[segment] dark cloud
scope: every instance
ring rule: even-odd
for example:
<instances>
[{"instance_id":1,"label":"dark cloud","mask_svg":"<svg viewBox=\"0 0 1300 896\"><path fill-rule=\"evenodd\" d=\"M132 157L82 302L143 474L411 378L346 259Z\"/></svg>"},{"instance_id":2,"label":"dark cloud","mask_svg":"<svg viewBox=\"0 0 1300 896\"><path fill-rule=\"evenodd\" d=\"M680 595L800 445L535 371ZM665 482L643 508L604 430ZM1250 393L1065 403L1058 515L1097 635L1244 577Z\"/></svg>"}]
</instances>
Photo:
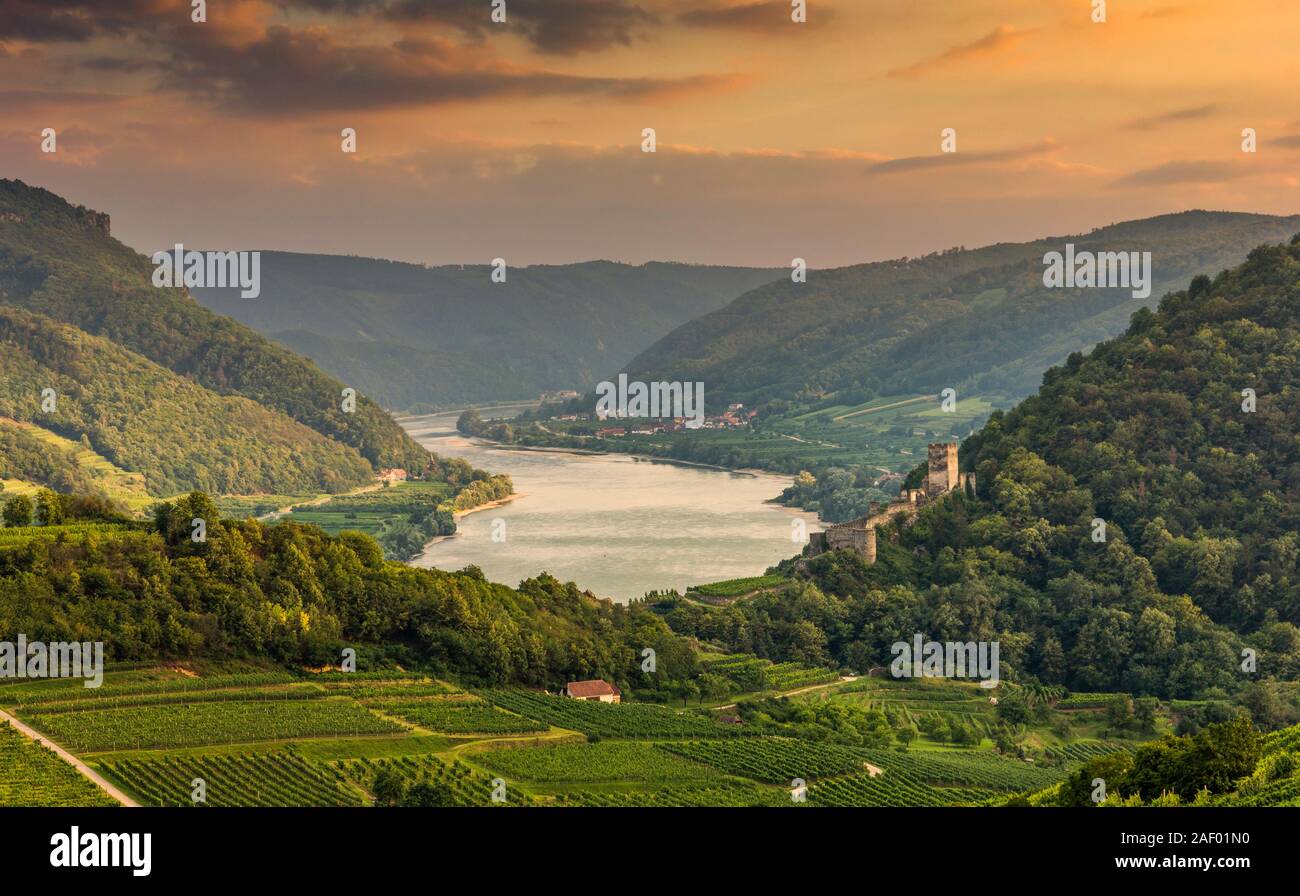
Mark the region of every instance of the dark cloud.
<instances>
[{"instance_id":1,"label":"dark cloud","mask_svg":"<svg viewBox=\"0 0 1300 896\"><path fill-rule=\"evenodd\" d=\"M967 152L941 153L933 155L906 157L887 160L871 166L867 170L867 174L886 174L956 165L969 165L1020 161L1060 150L1062 146L1054 141L1045 141L1032 145L985 152Z\"/></svg>"},{"instance_id":2,"label":"dark cloud","mask_svg":"<svg viewBox=\"0 0 1300 896\"><path fill-rule=\"evenodd\" d=\"M151 30L157 23L160 16L168 11L182 9L178 0L0 0L0 39L16 39L38 42L72 41L83 42L100 35L120 36L137 29Z\"/></svg>"},{"instance_id":3,"label":"dark cloud","mask_svg":"<svg viewBox=\"0 0 1300 896\"><path fill-rule=\"evenodd\" d=\"M679 79L590 77L502 66L484 58L480 51L439 40L409 38L390 45L353 45L341 43L327 29L274 26L259 40L244 45L193 44L176 53L163 85L182 92L194 92L221 106L249 114L274 115L429 105L481 100L561 95L614 97L627 100L653 101L685 92L727 89L742 82L734 75L705 75Z\"/></svg>"},{"instance_id":4,"label":"dark cloud","mask_svg":"<svg viewBox=\"0 0 1300 896\"><path fill-rule=\"evenodd\" d=\"M1178 122L1202 119L1210 116L1216 112L1218 107L1212 103L1203 106L1180 109L1160 114L1134 119L1124 124L1123 128L1129 130L1144 130Z\"/></svg>"},{"instance_id":5,"label":"dark cloud","mask_svg":"<svg viewBox=\"0 0 1300 896\"><path fill-rule=\"evenodd\" d=\"M435 22L452 27L479 39L501 31L521 34L541 52L560 55L599 50L618 45L629 45L661 20L657 15L632 0L507 0L507 23L499 24L491 22L491 4L485 0L278 0L278 5L285 9L304 8L323 13L353 16L376 16L394 21L411 22Z\"/></svg>"}]
</instances>

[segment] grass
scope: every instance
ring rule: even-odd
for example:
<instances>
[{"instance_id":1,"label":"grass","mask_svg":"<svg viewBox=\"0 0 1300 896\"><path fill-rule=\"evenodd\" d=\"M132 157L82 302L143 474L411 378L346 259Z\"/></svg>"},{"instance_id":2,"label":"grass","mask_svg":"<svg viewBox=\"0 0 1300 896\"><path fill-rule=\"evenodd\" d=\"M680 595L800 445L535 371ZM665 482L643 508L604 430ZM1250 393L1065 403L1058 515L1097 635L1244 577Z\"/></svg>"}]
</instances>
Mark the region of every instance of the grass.
<instances>
[{"instance_id":1,"label":"grass","mask_svg":"<svg viewBox=\"0 0 1300 896\"><path fill-rule=\"evenodd\" d=\"M33 742L4 722L0 727L0 807L37 806L115 806L119 804L50 750Z\"/></svg>"}]
</instances>

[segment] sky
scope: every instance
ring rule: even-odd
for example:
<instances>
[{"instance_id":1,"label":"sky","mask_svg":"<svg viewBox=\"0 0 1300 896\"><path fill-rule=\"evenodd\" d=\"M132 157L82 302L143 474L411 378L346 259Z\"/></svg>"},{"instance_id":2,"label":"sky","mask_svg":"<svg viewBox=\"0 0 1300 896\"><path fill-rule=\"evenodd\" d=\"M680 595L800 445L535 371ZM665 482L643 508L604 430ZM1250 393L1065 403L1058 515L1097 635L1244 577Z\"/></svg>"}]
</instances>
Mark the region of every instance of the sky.
<instances>
[{"instance_id":1,"label":"sky","mask_svg":"<svg viewBox=\"0 0 1300 896\"><path fill-rule=\"evenodd\" d=\"M275 249L381 257L423 263L562 263L592 259L784 266L798 256L815 269L1086 230L1118 221L1195 208L1291 214L1300 212L1299 4L1293 0L1112 0L1096 23L1098 0L807 0L806 22L793 22L790 0L505 0L506 22L492 21L494 0L210 0L196 23L192 0L0 0L0 177L15 177L111 215L114 235L145 254L179 243L209 249ZM342 152L342 129L356 130L356 153ZM1244 128L1257 133L1257 151L1242 152ZM41 152L45 128L56 131L56 152ZM655 130L656 152L642 151L645 128ZM955 130L955 152L942 152L942 133Z\"/></svg>"}]
</instances>

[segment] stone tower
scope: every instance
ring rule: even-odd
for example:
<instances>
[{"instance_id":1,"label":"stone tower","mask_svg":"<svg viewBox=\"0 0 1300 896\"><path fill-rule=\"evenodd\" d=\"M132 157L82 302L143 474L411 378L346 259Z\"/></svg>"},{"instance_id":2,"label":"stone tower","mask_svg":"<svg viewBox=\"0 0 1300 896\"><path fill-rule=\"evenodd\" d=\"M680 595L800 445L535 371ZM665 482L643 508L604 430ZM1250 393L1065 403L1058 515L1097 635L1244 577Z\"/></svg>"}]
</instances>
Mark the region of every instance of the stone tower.
<instances>
[{"instance_id":1,"label":"stone tower","mask_svg":"<svg viewBox=\"0 0 1300 896\"><path fill-rule=\"evenodd\" d=\"M928 470L925 489L927 496L932 498L958 488L960 479L958 468L958 445L954 443L940 443L928 445Z\"/></svg>"}]
</instances>

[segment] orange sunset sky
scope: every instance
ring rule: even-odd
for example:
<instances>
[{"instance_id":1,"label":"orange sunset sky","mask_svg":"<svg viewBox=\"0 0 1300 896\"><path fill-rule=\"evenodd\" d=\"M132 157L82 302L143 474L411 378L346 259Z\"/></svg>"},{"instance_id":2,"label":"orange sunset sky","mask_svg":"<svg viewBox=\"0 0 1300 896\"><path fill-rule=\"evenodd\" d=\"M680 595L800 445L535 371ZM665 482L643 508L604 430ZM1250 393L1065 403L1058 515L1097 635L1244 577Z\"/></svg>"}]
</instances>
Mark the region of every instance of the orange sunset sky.
<instances>
[{"instance_id":1,"label":"orange sunset sky","mask_svg":"<svg viewBox=\"0 0 1300 896\"><path fill-rule=\"evenodd\" d=\"M508 23L491 23L491 0L208 0L206 24L191 22L191 0L0 0L0 176L20 178L112 215L115 235L144 253L181 243L200 248L259 248L368 255L420 262L555 263L598 258L785 266L796 255L818 268L1083 230L1120 220L1191 208L1287 213L1300 212L1300 4L1294 0L1111 0L1104 25L1091 21L1093 0L808 0L808 23L791 23L789 0L507 0ZM357 129L358 153L341 153L340 130ZM57 130L58 152L41 153L41 129ZM957 153L939 153L943 128L957 131ZM641 152L641 130L656 128L658 152ZM1242 128L1258 132L1258 153L1242 153Z\"/></svg>"}]
</instances>

